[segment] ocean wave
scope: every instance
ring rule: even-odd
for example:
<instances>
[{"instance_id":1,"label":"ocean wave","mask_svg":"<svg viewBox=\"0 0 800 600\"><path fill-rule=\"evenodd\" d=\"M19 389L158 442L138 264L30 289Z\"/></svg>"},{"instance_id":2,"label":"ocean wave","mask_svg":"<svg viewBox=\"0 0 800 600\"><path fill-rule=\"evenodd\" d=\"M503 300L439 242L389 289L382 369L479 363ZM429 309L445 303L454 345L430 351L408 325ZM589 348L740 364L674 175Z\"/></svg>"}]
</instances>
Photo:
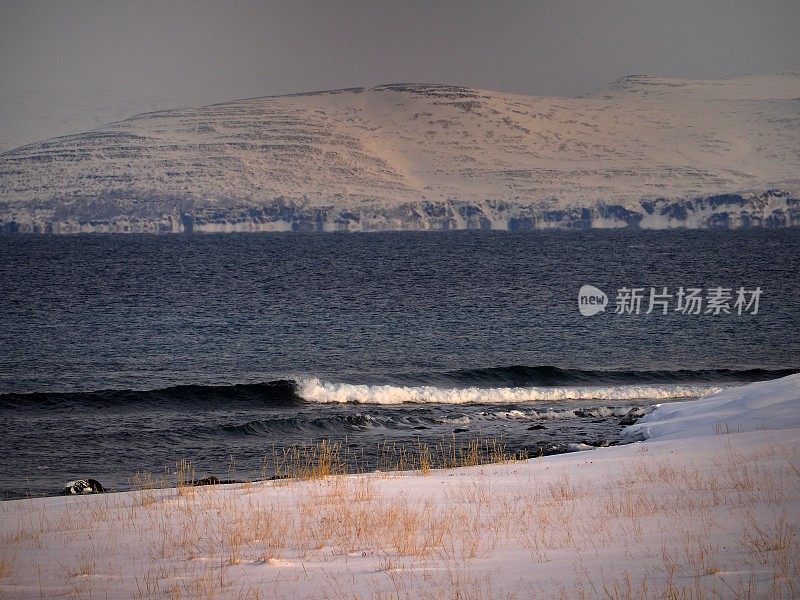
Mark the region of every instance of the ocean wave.
<instances>
[{"instance_id":1,"label":"ocean wave","mask_svg":"<svg viewBox=\"0 0 800 600\"><path fill-rule=\"evenodd\" d=\"M119 407L124 406L187 406L210 407L236 405L293 406L304 402L386 404L419 403L463 404L470 403L508 403L571 400L613 400L646 399L664 400L695 397L715 391L727 385L779 378L797 372L790 369L754 369L658 370L652 371L563 369L552 366L531 366L516 365L453 371L388 375L379 383L360 383L327 381L319 377L297 377L258 383L227 385L180 385L152 390L107 390L75 392L12 393L0 394L0 408L14 408L74 405Z\"/></svg>"},{"instance_id":2,"label":"ocean wave","mask_svg":"<svg viewBox=\"0 0 800 600\"><path fill-rule=\"evenodd\" d=\"M316 418L307 413L292 417L271 417L232 422L219 427L224 433L236 436L265 436L303 432L318 436L336 435L380 429L412 432L422 429L449 430L455 427L469 427L473 431L479 431L483 423L490 422L514 421L519 422L554 421L569 419L600 419L632 417L638 418L652 411L653 406L612 406L603 405L587 408L537 410L533 408L475 412L470 415L462 413L409 417L401 412L392 411L369 414L362 412L351 414L331 414ZM202 433L215 434L216 428L204 426Z\"/></svg>"},{"instance_id":3,"label":"ocean wave","mask_svg":"<svg viewBox=\"0 0 800 600\"><path fill-rule=\"evenodd\" d=\"M349 403L389 405L410 403L421 404L515 404L519 403L578 400L631 400L638 399L661 400L694 398L721 390L722 386L703 384L699 385L671 384L647 385L546 386L485 388L481 387L447 388L425 386L371 385L327 382L316 378L298 380L298 395L308 402L321 403Z\"/></svg>"},{"instance_id":4,"label":"ocean wave","mask_svg":"<svg viewBox=\"0 0 800 600\"><path fill-rule=\"evenodd\" d=\"M305 432L313 434L325 434L355 432L380 427L393 426L397 429L397 424L389 417L380 418L365 414L358 413L351 415L336 415L329 417L310 418L306 417L255 419L240 423L232 423L221 426L221 430L227 434L238 435L251 435L258 436L263 435Z\"/></svg>"},{"instance_id":5,"label":"ocean wave","mask_svg":"<svg viewBox=\"0 0 800 600\"><path fill-rule=\"evenodd\" d=\"M615 384L696 383L723 383L748 382L778 378L794 373L792 369L718 369L632 370L565 369L546 365L537 366L513 365L512 366L466 369L438 373L434 372L407 375L405 380L410 383L427 382L457 384L456 388L462 385L473 385L477 387L516 387L541 386Z\"/></svg>"},{"instance_id":6,"label":"ocean wave","mask_svg":"<svg viewBox=\"0 0 800 600\"><path fill-rule=\"evenodd\" d=\"M293 380L276 380L264 383L228 385L181 385L153 390L106 390L78 392L10 393L0 395L0 408L20 408L33 407L42 408L72 405L96 408L101 407L118 407L167 406L179 407L190 404L194 407L223 407L238 403L249 405L262 404L272 406L292 405L301 403L302 399L296 395L297 385Z\"/></svg>"},{"instance_id":7,"label":"ocean wave","mask_svg":"<svg viewBox=\"0 0 800 600\"><path fill-rule=\"evenodd\" d=\"M610 406L601 405L596 407L575 409L551 409L539 410L533 409L525 411L515 410L478 413L480 417L486 420L556 420L568 418L590 418L597 419L614 417L641 416L651 411L653 407Z\"/></svg>"}]
</instances>

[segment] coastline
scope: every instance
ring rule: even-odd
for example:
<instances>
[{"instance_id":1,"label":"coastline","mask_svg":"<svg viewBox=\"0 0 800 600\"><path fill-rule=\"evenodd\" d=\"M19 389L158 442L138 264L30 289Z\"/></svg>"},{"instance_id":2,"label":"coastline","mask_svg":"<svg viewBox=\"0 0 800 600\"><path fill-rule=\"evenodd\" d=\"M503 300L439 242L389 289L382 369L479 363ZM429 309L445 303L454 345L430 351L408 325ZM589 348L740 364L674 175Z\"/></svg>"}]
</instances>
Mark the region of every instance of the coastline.
<instances>
[{"instance_id":1,"label":"coastline","mask_svg":"<svg viewBox=\"0 0 800 600\"><path fill-rule=\"evenodd\" d=\"M692 4L552 2L472 3L163 2L145 11L139 3L5 1L0 11L0 292L0 600L800 600L800 41L800 2Z\"/></svg>"},{"instance_id":2,"label":"coastline","mask_svg":"<svg viewBox=\"0 0 800 600\"><path fill-rule=\"evenodd\" d=\"M800 374L731 389L695 401L662 405L632 428L648 428L647 442L500 464L427 472L334 476L306 481L277 481L75 497L53 497L0 503L0 595L16 598L65 595L72 597L264 598L269 597L477 597L704 597L744 595L792 597L800 593L800 535Z\"/></svg>"}]
</instances>

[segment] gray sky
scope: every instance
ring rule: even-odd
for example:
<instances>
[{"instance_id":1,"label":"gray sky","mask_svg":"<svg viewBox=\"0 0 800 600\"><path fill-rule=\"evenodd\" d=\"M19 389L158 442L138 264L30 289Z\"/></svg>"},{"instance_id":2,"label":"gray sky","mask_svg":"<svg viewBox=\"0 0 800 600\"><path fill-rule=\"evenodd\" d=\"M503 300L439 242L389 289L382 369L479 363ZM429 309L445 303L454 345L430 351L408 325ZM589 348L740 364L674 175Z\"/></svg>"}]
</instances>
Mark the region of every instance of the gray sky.
<instances>
[{"instance_id":1,"label":"gray sky","mask_svg":"<svg viewBox=\"0 0 800 600\"><path fill-rule=\"evenodd\" d=\"M9 131L21 139L50 127L79 127L84 113L95 111L86 119L122 118L128 112L179 105L195 105L253 96L403 81L456 83L509 92L542 95L577 95L591 91L625 74L640 73L698 78L800 70L800 4L797 0L587 1L570 0L501 2L323 1L256 2L139 0L135 2L69 0L61 1L1 0L0 13L0 148L10 144Z\"/></svg>"}]
</instances>

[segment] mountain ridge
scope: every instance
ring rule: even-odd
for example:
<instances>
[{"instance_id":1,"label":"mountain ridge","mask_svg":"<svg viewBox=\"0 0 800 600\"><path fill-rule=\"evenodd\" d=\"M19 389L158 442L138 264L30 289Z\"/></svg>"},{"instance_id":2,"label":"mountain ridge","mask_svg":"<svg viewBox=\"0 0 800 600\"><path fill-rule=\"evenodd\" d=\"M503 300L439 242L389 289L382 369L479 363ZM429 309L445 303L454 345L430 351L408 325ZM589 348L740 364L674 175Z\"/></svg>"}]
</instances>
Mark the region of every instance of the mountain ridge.
<instances>
[{"instance_id":1,"label":"mountain ridge","mask_svg":"<svg viewBox=\"0 0 800 600\"><path fill-rule=\"evenodd\" d=\"M247 231L367 231L391 229L512 229L620 227L780 227L800 225L800 74L788 73L707 81L629 75L579 99L524 96L449 84L399 83L262 97L144 113L89 131L22 146L0 154L0 232L13 233Z\"/></svg>"}]
</instances>

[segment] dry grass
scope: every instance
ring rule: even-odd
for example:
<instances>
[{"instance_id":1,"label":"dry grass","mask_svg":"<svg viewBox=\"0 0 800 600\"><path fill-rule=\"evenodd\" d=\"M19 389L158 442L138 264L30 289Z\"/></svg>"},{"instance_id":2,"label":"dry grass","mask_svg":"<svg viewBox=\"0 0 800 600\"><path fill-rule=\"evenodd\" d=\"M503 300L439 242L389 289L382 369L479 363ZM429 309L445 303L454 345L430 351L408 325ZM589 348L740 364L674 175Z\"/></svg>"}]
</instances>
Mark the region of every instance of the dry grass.
<instances>
[{"instance_id":1,"label":"dry grass","mask_svg":"<svg viewBox=\"0 0 800 600\"><path fill-rule=\"evenodd\" d=\"M163 481L144 473L132 478L133 494L66 499L58 510L48 510L38 501L0 507L3 526L0 546L0 581L25 581L32 588L59 582L68 597L101 597L99 578L108 577L113 564L126 564L126 571L114 575L135 598L295 598L298 590L316 589L316 598L435 598L552 597L536 590L548 568L565 582L555 597L627 599L639 598L798 597L800 590L800 544L797 533L800 476L796 452L766 444L752 452L737 452L729 447L717 455L697 458L696 464L674 465L667 459L636 452L607 474L592 467L568 472L538 460L521 467L510 462L494 469L498 474L437 470L434 465L509 460L500 445L471 444L460 447L393 449L391 455L409 471L346 475L345 447L328 443L284 453L278 461L286 480L247 482L235 490L191 485L195 470L187 460L176 464L177 489L158 489ZM626 548L627 571L602 570L592 566L609 548ZM70 547L76 551L55 570L42 548Z\"/></svg>"},{"instance_id":2,"label":"dry grass","mask_svg":"<svg viewBox=\"0 0 800 600\"><path fill-rule=\"evenodd\" d=\"M138 506L145 507L153 505L157 500L157 496L156 490L169 486L166 478L157 478L148 472L136 472L129 480L130 487L133 492L134 504Z\"/></svg>"},{"instance_id":3,"label":"dry grass","mask_svg":"<svg viewBox=\"0 0 800 600\"><path fill-rule=\"evenodd\" d=\"M501 439L479 437L460 444L454 437L431 446L417 439L415 443L409 445L386 441L379 443L376 453L375 467L381 472L418 471L423 474L429 474L432 470L492 464L529 458L523 453L508 453ZM274 449L271 457L266 457L262 460L261 475L262 479L276 478L281 479L313 479L332 475L365 473L371 469L363 448L353 448L349 444L324 440L313 444L284 448L279 452Z\"/></svg>"},{"instance_id":4,"label":"dry grass","mask_svg":"<svg viewBox=\"0 0 800 600\"><path fill-rule=\"evenodd\" d=\"M318 443L307 446L296 446L284 449L282 457L275 463L275 476L279 479L292 479L307 480L323 478L347 472L347 461L342 455L342 443L323 440Z\"/></svg>"},{"instance_id":5,"label":"dry grass","mask_svg":"<svg viewBox=\"0 0 800 600\"><path fill-rule=\"evenodd\" d=\"M192 464L190 460L182 459L176 463L176 473L175 471L176 487L179 495L193 497L195 490L194 480L196 479L194 466Z\"/></svg>"},{"instance_id":6,"label":"dry grass","mask_svg":"<svg viewBox=\"0 0 800 600\"><path fill-rule=\"evenodd\" d=\"M2 549L0 552L0 580L9 578L13 572L16 560L15 554L10 549Z\"/></svg>"}]
</instances>

